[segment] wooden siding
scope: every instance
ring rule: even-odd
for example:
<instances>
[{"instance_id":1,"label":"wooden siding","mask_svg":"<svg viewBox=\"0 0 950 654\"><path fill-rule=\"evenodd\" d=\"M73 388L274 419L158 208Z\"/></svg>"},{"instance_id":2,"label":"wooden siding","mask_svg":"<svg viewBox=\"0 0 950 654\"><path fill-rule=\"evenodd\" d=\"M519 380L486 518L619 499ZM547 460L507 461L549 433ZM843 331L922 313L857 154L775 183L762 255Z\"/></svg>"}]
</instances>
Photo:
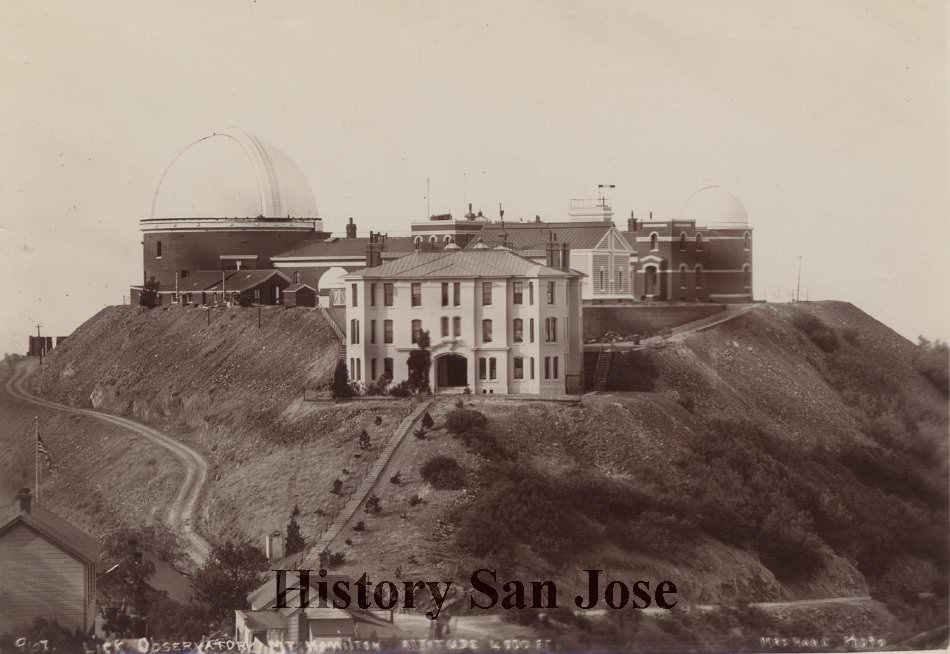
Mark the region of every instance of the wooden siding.
<instances>
[{"instance_id":1,"label":"wooden siding","mask_svg":"<svg viewBox=\"0 0 950 654\"><path fill-rule=\"evenodd\" d=\"M87 629L92 621L91 610L94 590L90 585L91 571L81 562L26 525L18 524L0 536L0 634L31 622L37 616L57 621L62 627Z\"/></svg>"}]
</instances>

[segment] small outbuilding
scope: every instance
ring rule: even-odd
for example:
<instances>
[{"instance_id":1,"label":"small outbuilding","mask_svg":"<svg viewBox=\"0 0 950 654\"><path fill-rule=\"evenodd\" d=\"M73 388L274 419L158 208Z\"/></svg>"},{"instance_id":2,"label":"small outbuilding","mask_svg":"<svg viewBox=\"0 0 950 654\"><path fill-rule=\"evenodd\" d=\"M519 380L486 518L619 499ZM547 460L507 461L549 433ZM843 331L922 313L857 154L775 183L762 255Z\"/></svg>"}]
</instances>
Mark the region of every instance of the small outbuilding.
<instances>
[{"instance_id":1,"label":"small outbuilding","mask_svg":"<svg viewBox=\"0 0 950 654\"><path fill-rule=\"evenodd\" d=\"M283 299L284 305L288 307L315 307L318 305L317 296L317 290L313 287L305 283L297 283L289 286L284 290Z\"/></svg>"}]
</instances>

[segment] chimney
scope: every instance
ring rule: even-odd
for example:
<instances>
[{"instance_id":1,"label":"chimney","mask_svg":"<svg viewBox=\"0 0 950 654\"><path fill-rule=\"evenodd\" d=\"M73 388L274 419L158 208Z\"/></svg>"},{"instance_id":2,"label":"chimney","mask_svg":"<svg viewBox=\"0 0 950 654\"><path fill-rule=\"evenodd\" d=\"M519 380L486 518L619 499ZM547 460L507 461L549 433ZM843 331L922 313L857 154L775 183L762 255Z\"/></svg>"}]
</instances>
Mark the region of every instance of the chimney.
<instances>
[{"instance_id":1,"label":"chimney","mask_svg":"<svg viewBox=\"0 0 950 654\"><path fill-rule=\"evenodd\" d=\"M553 232L549 232L549 239L546 245L546 266L552 268L558 269L561 268L561 257L562 259L561 245L556 240L556 236Z\"/></svg>"},{"instance_id":2,"label":"chimney","mask_svg":"<svg viewBox=\"0 0 950 654\"><path fill-rule=\"evenodd\" d=\"M631 211L630 217L628 220L628 227L627 232L634 232L638 231L638 221L635 216L634 211Z\"/></svg>"},{"instance_id":3,"label":"chimney","mask_svg":"<svg viewBox=\"0 0 950 654\"><path fill-rule=\"evenodd\" d=\"M24 487L19 490L17 494L17 498L19 502L20 513L30 513L32 508L32 496L29 488Z\"/></svg>"},{"instance_id":4,"label":"chimney","mask_svg":"<svg viewBox=\"0 0 950 654\"><path fill-rule=\"evenodd\" d=\"M356 226L351 216L347 225L346 226L346 238L351 239L356 238Z\"/></svg>"},{"instance_id":5,"label":"chimney","mask_svg":"<svg viewBox=\"0 0 950 654\"><path fill-rule=\"evenodd\" d=\"M560 257L561 269L565 271L570 271L570 245L566 242L561 242L561 255Z\"/></svg>"},{"instance_id":6,"label":"chimney","mask_svg":"<svg viewBox=\"0 0 950 654\"><path fill-rule=\"evenodd\" d=\"M370 233L369 242L366 248L366 268L379 267L382 263L382 249L383 245L380 233L375 233L371 231Z\"/></svg>"}]
</instances>

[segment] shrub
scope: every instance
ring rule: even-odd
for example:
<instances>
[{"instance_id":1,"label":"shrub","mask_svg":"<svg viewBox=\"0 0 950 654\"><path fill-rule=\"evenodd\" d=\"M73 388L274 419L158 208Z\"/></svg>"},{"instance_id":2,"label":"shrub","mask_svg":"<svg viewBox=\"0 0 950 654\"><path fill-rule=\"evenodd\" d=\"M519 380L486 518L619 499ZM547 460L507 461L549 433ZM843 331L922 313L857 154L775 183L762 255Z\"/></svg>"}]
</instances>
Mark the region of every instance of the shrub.
<instances>
[{"instance_id":1,"label":"shrub","mask_svg":"<svg viewBox=\"0 0 950 654\"><path fill-rule=\"evenodd\" d=\"M932 343L927 339L919 336L917 368L921 374L945 395L950 395L950 349L946 343L938 340Z\"/></svg>"},{"instance_id":2,"label":"shrub","mask_svg":"<svg viewBox=\"0 0 950 654\"><path fill-rule=\"evenodd\" d=\"M353 530L358 532L362 532L366 529L365 522L361 520L354 525Z\"/></svg>"},{"instance_id":3,"label":"shrub","mask_svg":"<svg viewBox=\"0 0 950 654\"><path fill-rule=\"evenodd\" d=\"M347 368L344 360L339 360L335 368L332 386L332 391L333 397L338 399L351 397L354 395L354 391L349 381Z\"/></svg>"},{"instance_id":4,"label":"shrub","mask_svg":"<svg viewBox=\"0 0 950 654\"><path fill-rule=\"evenodd\" d=\"M346 557L344 552L332 552L332 551L328 553L327 562L328 567L333 568L341 566L345 563Z\"/></svg>"},{"instance_id":5,"label":"shrub","mask_svg":"<svg viewBox=\"0 0 950 654\"><path fill-rule=\"evenodd\" d=\"M409 506L414 507L425 503L425 500L418 495L419 494L414 494L409 500Z\"/></svg>"},{"instance_id":6,"label":"shrub","mask_svg":"<svg viewBox=\"0 0 950 654\"><path fill-rule=\"evenodd\" d=\"M420 475L435 488L456 490L465 486L465 471L454 458L443 456L436 456L427 460L420 468Z\"/></svg>"},{"instance_id":7,"label":"shrub","mask_svg":"<svg viewBox=\"0 0 950 654\"><path fill-rule=\"evenodd\" d=\"M388 392L390 396L401 398L409 397L412 391L411 390L408 380L404 380L390 387Z\"/></svg>"},{"instance_id":8,"label":"shrub","mask_svg":"<svg viewBox=\"0 0 950 654\"><path fill-rule=\"evenodd\" d=\"M487 419L485 415L475 410L461 408L457 408L449 412L446 418L446 428L451 432L455 434L460 434L468 431L474 427L484 428L487 423Z\"/></svg>"},{"instance_id":9,"label":"shrub","mask_svg":"<svg viewBox=\"0 0 950 654\"><path fill-rule=\"evenodd\" d=\"M390 381L384 374L377 379L367 384L365 389L366 395L373 396L382 396L386 394Z\"/></svg>"},{"instance_id":10,"label":"shrub","mask_svg":"<svg viewBox=\"0 0 950 654\"><path fill-rule=\"evenodd\" d=\"M431 429L434 425L434 421L430 414L426 411L423 416L421 424L424 429Z\"/></svg>"},{"instance_id":11,"label":"shrub","mask_svg":"<svg viewBox=\"0 0 950 654\"><path fill-rule=\"evenodd\" d=\"M245 307L245 308L253 306L254 302L253 297L249 295L245 294L240 294L238 297L238 303L240 307Z\"/></svg>"},{"instance_id":12,"label":"shrub","mask_svg":"<svg viewBox=\"0 0 950 654\"><path fill-rule=\"evenodd\" d=\"M802 313L795 316L792 321L793 325L802 332L818 347L825 352L833 352L839 348L839 344L837 336L834 330L828 327L821 319L814 315Z\"/></svg>"},{"instance_id":13,"label":"shrub","mask_svg":"<svg viewBox=\"0 0 950 654\"><path fill-rule=\"evenodd\" d=\"M469 429L458 434L458 437L470 452L483 456L488 459L494 459L513 458L517 454L510 450L501 443L493 433L489 432L478 426L474 426Z\"/></svg>"}]
</instances>

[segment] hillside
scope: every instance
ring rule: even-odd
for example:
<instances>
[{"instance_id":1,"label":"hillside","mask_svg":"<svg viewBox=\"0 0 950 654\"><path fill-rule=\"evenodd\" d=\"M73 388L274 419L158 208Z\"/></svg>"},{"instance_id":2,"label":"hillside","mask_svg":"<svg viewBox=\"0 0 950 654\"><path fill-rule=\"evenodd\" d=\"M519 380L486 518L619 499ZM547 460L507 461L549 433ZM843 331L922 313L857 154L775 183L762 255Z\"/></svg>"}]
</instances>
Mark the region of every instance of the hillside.
<instances>
[{"instance_id":1,"label":"hillside","mask_svg":"<svg viewBox=\"0 0 950 654\"><path fill-rule=\"evenodd\" d=\"M947 597L947 397L919 372L917 347L848 303L764 305L721 325L615 357L609 393L588 395L578 404L464 397L465 407L488 417L482 428L448 430L455 398L440 398L431 412L436 424L424 439L407 437L386 470L400 472L399 485L382 479L376 489L383 511L362 517L366 530L345 529L330 548L347 554L343 570L383 578L467 578L478 566L497 568L505 579L557 579L566 591L579 587L581 569L600 568L621 579L673 579L690 603L741 604L745 602L867 595L884 600L902 621L923 613L913 599L921 592ZM84 323L32 381L37 393L68 403L133 416L183 440L203 453L212 469L199 527L212 542L244 535L259 543L264 533L284 527L294 504L299 504L304 535L313 543L359 481L409 406L409 401L377 400L339 405L302 401L303 392L328 380L338 351L325 317L313 310L268 310L259 329L256 310L218 311L209 326L203 310L111 307ZM43 489L53 507L94 527L148 518L127 510L157 502L174 487L172 463L145 448L137 460L128 444L73 425L59 425L63 432L47 438L53 451L67 449L78 457ZM436 454L455 459L463 470L456 489L438 490L421 478L420 467ZM102 461L114 472L108 483L90 483ZM365 428L373 447L360 449L356 437ZM94 487L96 502L70 503ZM341 496L330 492L335 478L344 482ZM855 626L882 620L874 611Z\"/></svg>"}]
</instances>

